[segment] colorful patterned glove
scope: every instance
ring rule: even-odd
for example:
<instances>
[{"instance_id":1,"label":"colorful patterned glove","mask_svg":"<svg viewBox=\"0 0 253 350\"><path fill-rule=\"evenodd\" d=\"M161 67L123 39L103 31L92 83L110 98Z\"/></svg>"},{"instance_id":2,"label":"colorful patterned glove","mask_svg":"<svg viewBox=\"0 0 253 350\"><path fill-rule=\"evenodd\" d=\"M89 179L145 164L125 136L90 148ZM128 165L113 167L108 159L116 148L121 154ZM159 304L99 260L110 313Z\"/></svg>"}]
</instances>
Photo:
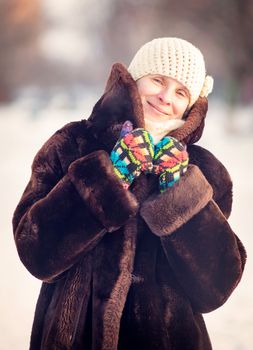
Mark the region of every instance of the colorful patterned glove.
<instances>
[{"instance_id":1,"label":"colorful patterned glove","mask_svg":"<svg viewBox=\"0 0 253 350\"><path fill-rule=\"evenodd\" d=\"M114 166L114 171L122 181L125 188L129 187L135 178L139 176L141 172L152 172L153 166L152 162L154 154L154 147L152 137L147 131L141 128L139 128L128 132L122 137L118 140L111 153L110 158Z\"/></svg>"},{"instance_id":2,"label":"colorful patterned glove","mask_svg":"<svg viewBox=\"0 0 253 350\"><path fill-rule=\"evenodd\" d=\"M159 142L155 146L155 153L153 163L153 172L156 174L160 174L159 180L159 184L160 192L164 191L169 187L173 186L175 182L179 180L182 175L186 172L189 160L187 151L185 146L176 139L172 137L168 137L166 136Z\"/></svg>"}]
</instances>

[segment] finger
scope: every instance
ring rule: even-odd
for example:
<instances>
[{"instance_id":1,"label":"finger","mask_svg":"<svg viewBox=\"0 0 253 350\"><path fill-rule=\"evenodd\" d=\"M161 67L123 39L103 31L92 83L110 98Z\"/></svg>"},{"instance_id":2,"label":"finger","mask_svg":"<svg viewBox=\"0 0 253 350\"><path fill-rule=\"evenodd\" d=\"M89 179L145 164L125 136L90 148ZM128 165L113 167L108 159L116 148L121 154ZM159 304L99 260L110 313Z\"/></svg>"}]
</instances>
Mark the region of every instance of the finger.
<instances>
[{"instance_id":1,"label":"finger","mask_svg":"<svg viewBox=\"0 0 253 350\"><path fill-rule=\"evenodd\" d=\"M127 134L133 130L133 125L131 121L127 120L126 120L123 125L121 130L120 137L124 137Z\"/></svg>"}]
</instances>

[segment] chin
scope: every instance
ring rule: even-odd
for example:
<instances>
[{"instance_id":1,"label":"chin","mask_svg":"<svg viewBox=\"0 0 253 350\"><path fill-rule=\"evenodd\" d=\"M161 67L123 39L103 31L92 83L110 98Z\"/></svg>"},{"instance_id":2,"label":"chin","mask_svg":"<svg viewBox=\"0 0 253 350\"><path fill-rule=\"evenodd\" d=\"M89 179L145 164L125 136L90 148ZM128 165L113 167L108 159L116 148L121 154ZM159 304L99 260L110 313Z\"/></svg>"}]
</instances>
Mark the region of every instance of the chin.
<instances>
[{"instance_id":1,"label":"chin","mask_svg":"<svg viewBox=\"0 0 253 350\"><path fill-rule=\"evenodd\" d=\"M150 121L155 122L161 122L161 123L174 118L171 117L166 115L162 116L154 115L147 114L144 118Z\"/></svg>"}]
</instances>

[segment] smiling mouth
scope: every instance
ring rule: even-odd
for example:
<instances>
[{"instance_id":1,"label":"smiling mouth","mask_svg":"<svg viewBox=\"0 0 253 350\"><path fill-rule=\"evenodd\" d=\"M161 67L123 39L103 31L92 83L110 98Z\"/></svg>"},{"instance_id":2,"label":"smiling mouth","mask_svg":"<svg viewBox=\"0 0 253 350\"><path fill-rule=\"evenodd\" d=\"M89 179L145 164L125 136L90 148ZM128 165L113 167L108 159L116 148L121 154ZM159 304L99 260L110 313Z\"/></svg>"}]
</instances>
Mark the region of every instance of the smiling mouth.
<instances>
[{"instance_id":1,"label":"smiling mouth","mask_svg":"<svg viewBox=\"0 0 253 350\"><path fill-rule=\"evenodd\" d=\"M147 102L154 110L160 114L168 116L168 114L160 108L158 106L154 105L148 101Z\"/></svg>"}]
</instances>

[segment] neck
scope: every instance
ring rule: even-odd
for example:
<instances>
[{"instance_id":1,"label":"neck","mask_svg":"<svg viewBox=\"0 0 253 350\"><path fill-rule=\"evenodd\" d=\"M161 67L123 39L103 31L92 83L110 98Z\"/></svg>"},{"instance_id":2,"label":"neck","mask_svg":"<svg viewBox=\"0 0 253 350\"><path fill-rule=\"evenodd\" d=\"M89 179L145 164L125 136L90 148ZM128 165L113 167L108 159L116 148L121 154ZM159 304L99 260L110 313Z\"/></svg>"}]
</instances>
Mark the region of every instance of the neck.
<instances>
[{"instance_id":1,"label":"neck","mask_svg":"<svg viewBox=\"0 0 253 350\"><path fill-rule=\"evenodd\" d=\"M162 123L158 122L151 121L147 119L145 119L145 129L152 135L154 142L154 144L158 143L161 139L172 131L177 129L182 126L183 126L185 120L177 119L168 120Z\"/></svg>"}]
</instances>

